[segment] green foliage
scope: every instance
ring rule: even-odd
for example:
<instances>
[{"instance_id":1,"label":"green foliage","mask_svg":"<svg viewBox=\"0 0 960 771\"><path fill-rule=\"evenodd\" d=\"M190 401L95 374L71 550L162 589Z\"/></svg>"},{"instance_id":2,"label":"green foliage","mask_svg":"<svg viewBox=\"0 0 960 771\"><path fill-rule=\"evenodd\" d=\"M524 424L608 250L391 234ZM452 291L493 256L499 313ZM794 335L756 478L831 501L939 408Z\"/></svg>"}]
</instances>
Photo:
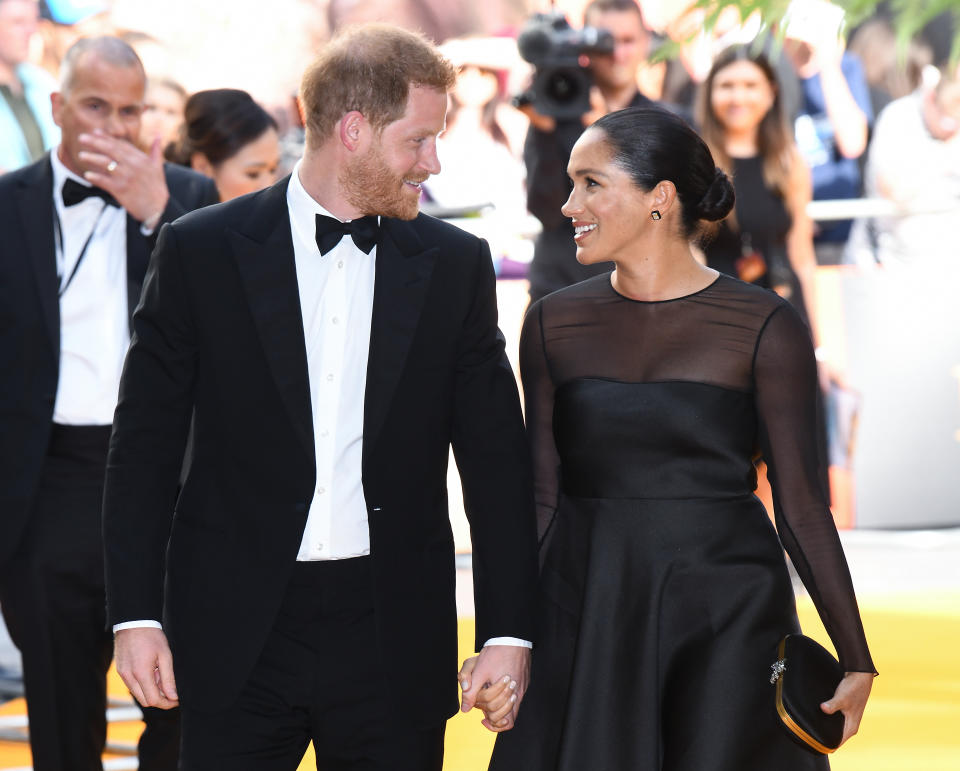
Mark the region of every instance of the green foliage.
<instances>
[{"instance_id":1,"label":"green foliage","mask_svg":"<svg viewBox=\"0 0 960 771\"><path fill-rule=\"evenodd\" d=\"M894 17L893 22L900 50L905 50L910 40L928 23L942 13L948 12L953 15L958 34L954 38L951 53L951 62L960 61L960 0L891 0L890 5ZM743 19L759 11L765 27L770 28L782 19L790 0L697 0L696 7L705 10L704 28L708 30L713 28L723 10L729 7L738 8ZM872 15L881 0L831 0L846 10L846 29L850 28Z\"/></svg>"},{"instance_id":2,"label":"green foliage","mask_svg":"<svg viewBox=\"0 0 960 771\"><path fill-rule=\"evenodd\" d=\"M960 59L960 0L892 0L891 6L895 14L895 28L899 47L903 50L914 35L920 31L926 24L942 13L949 12L953 15L956 34L952 43L950 57L951 61L955 63Z\"/></svg>"}]
</instances>

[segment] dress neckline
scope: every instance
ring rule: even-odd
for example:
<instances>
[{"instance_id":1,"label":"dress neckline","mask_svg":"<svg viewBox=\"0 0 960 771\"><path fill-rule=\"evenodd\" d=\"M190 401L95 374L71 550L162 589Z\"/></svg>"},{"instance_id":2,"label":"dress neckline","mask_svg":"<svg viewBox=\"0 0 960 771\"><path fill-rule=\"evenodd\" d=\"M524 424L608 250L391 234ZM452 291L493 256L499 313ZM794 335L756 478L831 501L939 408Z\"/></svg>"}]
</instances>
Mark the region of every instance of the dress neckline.
<instances>
[{"instance_id":1,"label":"dress neckline","mask_svg":"<svg viewBox=\"0 0 960 771\"><path fill-rule=\"evenodd\" d=\"M612 281L613 271L607 275L607 284L611 291L615 296L628 302L645 305L655 305L675 302L692 298L706 292L715 286L721 279L723 274L719 272L715 278L707 285L698 290L677 297L658 300L640 300L626 296L618 291L613 285Z\"/></svg>"}]
</instances>

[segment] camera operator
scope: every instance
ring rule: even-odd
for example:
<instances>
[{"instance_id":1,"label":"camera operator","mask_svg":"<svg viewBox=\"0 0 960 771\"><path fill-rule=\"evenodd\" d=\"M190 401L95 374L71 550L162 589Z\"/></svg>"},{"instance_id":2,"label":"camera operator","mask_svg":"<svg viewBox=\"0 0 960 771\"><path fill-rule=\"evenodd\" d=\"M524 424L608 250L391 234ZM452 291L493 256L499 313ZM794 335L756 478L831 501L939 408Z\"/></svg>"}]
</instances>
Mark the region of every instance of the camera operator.
<instances>
[{"instance_id":1,"label":"camera operator","mask_svg":"<svg viewBox=\"0 0 960 771\"><path fill-rule=\"evenodd\" d=\"M524 160L527 171L527 202L529 211L541 222L543 228L536 241L534 255L528 272L531 302L555 290L612 269L612 263L584 266L576 261L572 224L559 211L568 196L569 184L566 169L572 147L584 129L606 113L630 107L653 104L637 90L637 70L648 54L650 36L644 25L640 8L634 0L592 0L586 8L584 16L585 25L607 30L613 36L613 52L609 54L590 54L589 68L594 84L590 91L589 107L578 117L553 117L538 110L537 99L521 107L531 120L524 150Z\"/></svg>"}]
</instances>

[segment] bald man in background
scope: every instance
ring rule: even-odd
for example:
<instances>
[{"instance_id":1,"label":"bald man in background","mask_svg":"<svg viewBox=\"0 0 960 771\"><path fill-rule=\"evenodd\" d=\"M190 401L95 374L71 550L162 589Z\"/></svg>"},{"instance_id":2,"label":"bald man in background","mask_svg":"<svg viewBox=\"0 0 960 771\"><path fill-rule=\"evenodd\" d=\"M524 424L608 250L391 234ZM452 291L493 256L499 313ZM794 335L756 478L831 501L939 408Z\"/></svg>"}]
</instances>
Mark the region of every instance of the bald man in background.
<instances>
[{"instance_id":1,"label":"bald man in background","mask_svg":"<svg viewBox=\"0 0 960 771\"><path fill-rule=\"evenodd\" d=\"M147 154L136 148L145 88L144 69L132 48L113 37L81 39L65 54L60 90L52 95L52 117L63 133L60 146L34 163L0 178L0 432L0 603L10 634L22 655L34 770L41 771L100 770L106 734L106 673L112 657L112 636L106 625L100 514L107 448L130 325L158 228L189 210L217 201L213 183L203 176L162 162L158 144ZM176 768L179 733L178 716L151 709L144 713L147 726L139 746L140 769L160 771ZM0 0L1 6L20 0Z\"/></svg>"}]
</instances>

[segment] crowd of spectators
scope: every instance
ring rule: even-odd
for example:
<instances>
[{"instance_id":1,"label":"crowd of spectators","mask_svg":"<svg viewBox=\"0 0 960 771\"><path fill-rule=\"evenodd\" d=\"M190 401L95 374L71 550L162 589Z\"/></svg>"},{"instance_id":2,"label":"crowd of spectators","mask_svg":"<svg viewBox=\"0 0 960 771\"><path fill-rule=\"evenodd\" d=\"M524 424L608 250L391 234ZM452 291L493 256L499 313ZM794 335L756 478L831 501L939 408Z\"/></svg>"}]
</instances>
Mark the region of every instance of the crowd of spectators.
<instances>
[{"instance_id":1,"label":"crowd of spectators","mask_svg":"<svg viewBox=\"0 0 960 771\"><path fill-rule=\"evenodd\" d=\"M595 89L584 115L558 119L539 113L536 98L517 109L509 101L531 81L533 68L516 54L517 24L493 37L470 34L446 41L447 54L462 70L462 82L454 89L441 156L446 173L431 181L426 193L435 210L448 215L481 212L496 223L484 232L494 244L494 258L529 266L532 299L587 276L591 272L576 263L568 226L558 211L566 194L566 156L581 130L603 114L630 104L658 101L702 128L694 108L716 56L733 45L753 44L760 25L728 10L711 30L703 28L704 10L629 0L594 0L585 4L561 3L584 15L568 19L575 30L582 24L607 29L613 34L614 51L588 58ZM955 80L936 34L913 39L906 50L898 48L892 22L881 13L843 35L827 3L814 0L804 19L785 19L782 40L763 45L773 74L777 105L811 180L813 200L884 197L899 207L917 203L907 187L894 185L887 147L902 144L896 132L904 131L923 162L911 170L910 180L940 205L956 199L953 181L958 172L950 129L934 126L934 113L951 116L949 83ZM183 147L181 126L190 91L172 70L169 44L149 31L118 28L110 3L63 0L0 0L0 171L10 171L40 157L60 140L48 107L63 51L80 35L116 33L139 52L149 78L142 123L141 147L148 148L158 137L162 148ZM851 220L825 220L811 224L818 264L881 262L924 248L889 247L889 243L936 220L936 213L908 214L905 209L888 218L867 218L853 225ZM284 92L250 98L269 114L276 137L265 137L257 162L264 167L247 186L254 190L290 170L303 137L295 101ZM181 162L212 174L214 167L197 154ZM532 244L529 229L520 219L530 212L541 230ZM669 60L656 60L653 52L666 41L674 45ZM779 191L796 221L794 187ZM901 104L883 121L881 112L893 102L909 97L913 107ZM326 24L336 24L343 10L331 3ZM245 83L220 83L223 94ZM764 256L775 267L781 256ZM459 17L453 28L469 25ZM737 214L726 224L736 229Z\"/></svg>"}]
</instances>

